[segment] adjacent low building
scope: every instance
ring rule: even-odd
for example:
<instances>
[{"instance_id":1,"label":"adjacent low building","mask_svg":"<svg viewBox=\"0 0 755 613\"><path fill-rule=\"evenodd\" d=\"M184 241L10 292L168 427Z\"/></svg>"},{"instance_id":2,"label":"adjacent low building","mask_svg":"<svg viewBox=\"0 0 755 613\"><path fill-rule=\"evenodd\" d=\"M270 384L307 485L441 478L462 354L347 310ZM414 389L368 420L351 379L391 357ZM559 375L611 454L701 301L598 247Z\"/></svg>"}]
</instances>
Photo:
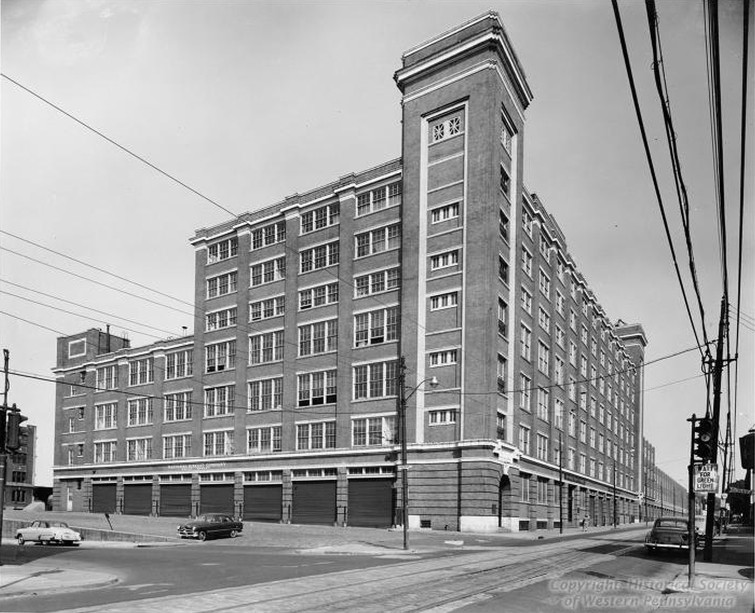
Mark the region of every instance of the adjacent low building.
<instances>
[{"instance_id":1,"label":"adjacent low building","mask_svg":"<svg viewBox=\"0 0 755 613\"><path fill-rule=\"evenodd\" d=\"M499 16L489 12L405 52L394 78L402 94L401 158L342 176L327 184L196 233L191 242L195 250L195 334L133 349L126 340L95 330L58 339L56 415L55 506L62 509L184 516L207 511L227 511L248 520L379 526L398 524L407 501L410 527L478 531L547 529L589 518L595 524L638 521L641 466L643 329L608 317L569 253L565 236L541 200L522 185L525 113L533 94ZM408 475L408 501L403 500L401 477ZM407 445L406 467L401 452L402 439Z\"/></svg>"},{"instance_id":2,"label":"adjacent low building","mask_svg":"<svg viewBox=\"0 0 755 613\"><path fill-rule=\"evenodd\" d=\"M15 451L6 455L6 480L4 490L4 503L6 507L22 508L34 501L34 487L33 483L34 477L36 434L36 427L32 425L21 426L21 437L22 445Z\"/></svg>"}]
</instances>

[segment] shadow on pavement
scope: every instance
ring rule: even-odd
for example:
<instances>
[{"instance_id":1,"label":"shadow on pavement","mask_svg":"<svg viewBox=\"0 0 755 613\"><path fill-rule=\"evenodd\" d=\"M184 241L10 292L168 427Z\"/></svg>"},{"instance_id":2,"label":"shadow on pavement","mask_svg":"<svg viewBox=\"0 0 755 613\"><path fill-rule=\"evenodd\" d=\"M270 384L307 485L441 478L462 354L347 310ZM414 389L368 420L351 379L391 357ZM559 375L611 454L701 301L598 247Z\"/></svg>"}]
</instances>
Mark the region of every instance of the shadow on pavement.
<instances>
[{"instance_id":1,"label":"shadow on pavement","mask_svg":"<svg viewBox=\"0 0 755 613\"><path fill-rule=\"evenodd\" d=\"M51 545L25 544L24 546L3 544L0 553L0 559L3 566L17 566L27 564L38 560L50 558L60 554L69 552L80 549L76 546L56 545Z\"/></svg>"}]
</instances>

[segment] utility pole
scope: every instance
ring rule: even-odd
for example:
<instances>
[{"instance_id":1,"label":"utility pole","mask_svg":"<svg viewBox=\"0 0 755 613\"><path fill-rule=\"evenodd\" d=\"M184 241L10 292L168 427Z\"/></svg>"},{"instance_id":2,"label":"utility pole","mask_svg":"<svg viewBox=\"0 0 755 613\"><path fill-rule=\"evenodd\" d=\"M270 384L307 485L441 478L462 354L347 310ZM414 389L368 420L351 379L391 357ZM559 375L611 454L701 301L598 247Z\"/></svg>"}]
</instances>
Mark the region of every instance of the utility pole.
<instances>
[{"instance_id":1,"label":"utility pole","mask_svg":"<svg viewBox=\"0 0 755 613\"><path fill-rule=\"evenodd\" d=\"M408 485L407 444L406 413L405 382L405 359L402 355L399 360L398 387L399 421L399 427L401 439L401 464L402 510L403 547L404 551L408 549Z\"/></svg>"},{"instance_id":2,"label":"utility pole","mask_svg":"<svg viewBox=\"0 0 755 613\"><path fill-rule=\"evenodd\" d=\"M563 461L562 432L559 430L559 533L563 535L563 524L564 522L563 515Z\"/></svg>"},{"instance_id":3,"label":"utility pole","mask_svg":"<svg viewBox=\"0 0 755 613\"><path fill-rule=\"evenodd\" d=\"M0 509L0 536L1 537L4 518L5 487L7 467L6 436L6 417L8 408L7 403L10 386L8 373L9 369L9 350L3 349L4 359L4 392L2 409L0 411ZM2 564L2 559L0 553L0 567ZM0 546L3 539L0 538Z\"/></svg>"},{"instance_id":4,"label":"utility pole","mask_svg":"<svg viewBox=\"0 0 755 613\"><path fill-rule=\"evenodd\" d=\"M613 466L613 527L616 528L617 524L617 511L616 488L616 462L614 459Z\"/></svg>"},{"instance_id":5,"label":"utility pole","mask_svg":"<svg viewBox=\"0 0 755 613\"><path fill-rule=\"evenodd\" d=\"M693 589L695 578L695 557L696 553L695 532L695 496L693 478L694 465L695 461L694 457L695 445L695 429L697 420L694 413L690 419L691 423L690 460L688 467L688 541L689 545L688 568L688 587Z\"/></svg>"}]
</instances>

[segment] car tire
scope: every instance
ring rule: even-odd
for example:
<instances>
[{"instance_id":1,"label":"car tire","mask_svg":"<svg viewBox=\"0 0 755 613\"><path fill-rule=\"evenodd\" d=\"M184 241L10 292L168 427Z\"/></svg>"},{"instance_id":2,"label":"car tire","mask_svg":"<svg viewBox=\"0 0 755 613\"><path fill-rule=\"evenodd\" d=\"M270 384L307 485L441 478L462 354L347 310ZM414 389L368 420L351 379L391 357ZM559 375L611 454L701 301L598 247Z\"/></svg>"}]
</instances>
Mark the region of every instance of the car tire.
<instances>
[{"instance_id":1,"label":"car tire","mask_svg":"<svg viewBox=\"0 0 755 613\"><path fill-rule=\"evenodd\" d=\"M25 540L23 536L19 534L17 537L18 544L19 546L23 546L25 542Z\"/></svg>"},{"instance_id":2,"label":"car tire","mask_svg":"<svg viewBox=\"0 0 755 613\"><path fill-rule=\"evenodd\" d=\"M207 535L206 531L202 531L198 532L198 540L203 541L204 541L207 539Z\"/></svg>"},{"instance_id":3,"label":"car tire","mask_svg":"<svg viewBox=\"0 0 755 613\"><path fill-rule=\"evenodd\" d=\"M235 538L238 536L238 532L235 529L230 531L230 538Z\"/></svg>"}]
</instances>

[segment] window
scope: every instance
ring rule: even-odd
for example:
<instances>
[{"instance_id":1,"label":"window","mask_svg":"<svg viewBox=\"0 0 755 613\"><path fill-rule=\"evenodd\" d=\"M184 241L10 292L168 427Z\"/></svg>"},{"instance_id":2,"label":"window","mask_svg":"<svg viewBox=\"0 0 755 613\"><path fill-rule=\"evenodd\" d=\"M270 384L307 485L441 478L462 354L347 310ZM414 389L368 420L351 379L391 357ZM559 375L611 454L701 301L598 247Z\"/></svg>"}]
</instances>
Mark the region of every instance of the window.
<instances>
[{"instance_id":1,"label":"window","mask_svg":"<svg viewBox=\"0 0 755 613\"><path fill-rule=\"evenodd\" d=\"M522 221L523 229L528 236L532 237L533 219L532 215L525 209L523 207L522 216Z\"/></svg>"},{"instance_id":2,"label":"window","mask_svg":"<svg viewBox=\"0 0 755 613\"><path fill-rule=\"evenodd\" d=\"M399 329L398 323L399 319L399 307L396 306L355 315L354 320L354 347L362 347L397 340Z\"/></svg>"},{"instance_id":3,"label":"window","mask_svg":"<svg viewBox=\"0 0 755 613\"><path fill-rule=\"evenodd\" d=\"M264 227L253 229L251 236L251 249L256 250L274 244L286 241L286 225L284 220Z\"/></svg>"},{"instance_id":4,"label":"window","mask_svg":"<svg viewBox=\"0 0 755 613\"><path fill-rule=\"evenodd\" d=\"M191 456L191 440L192 438L190 434L181 434L177 435L169 435L163 437L163 458L167 459L189 457Z\"/></svg>"},{"instance_id":5,"label":"window","mask_svg":"<svg viewBox=\"0 0 755 613\"><path fill-rule=\"evenodd\" d=\"M576 464L576 450L572 448L569 449L568 460L568 468L571 470L575 470Z\"/></svg>"},{"instance_id":6,"label":"window","mask_svg":"<svg viewBox=\"0 0 755 613\"><path fill-rule=\"evenodd\" d=\"M208 263L213 263L231 258L236 256L238 251L238 240L235 236L228 239L209 245L208 250Z\"/></svg>"},{"instance_id":7,"label":"window","mask_svg":"<svg viewBox=\"0 0 755 613\"><path fill-rule=\"evenodd\" d=\"M306 289L299 291L299 309L304 310L329 304L334 304L338 302L339 298L339 284L335 282Z\"/></svg>"},{"instance_id":8,"label":"window","mask_svg":"<svg viewBox=\"0 0 755 613\"><path fill-rule=\"evenodd\" d=\"M254 287L280 280L285 279L286 273L286 257L281 257L276 259L252 265L250 268L250 286Z\"/></svg>"},{"instance_id":9,"label":"window","mask_svg":"<svg viewBox=\"0 0 755 613\"><path fill-rule=\"evenodd\" d=\"M563 429L564 400L560 398L554 398L554 422L555 426L559 429Z\"/></svg>"},{"instance_id":10,"label":"window","mask_svg":"<svg viewBox=\"0 0 755 613\"><path fill-rule=\"evenodd\" d=\"M531 410L530 404L531 383L531 379L524 375L525 374L520 374L520 383L519 408L527 411Z\"/></svg>"},{"instance_id":11,"label":"window","mask_svg":"<svg viewBox=\"0 0 755 613\"><path fill-rule=\"evenodd\" d=\"M68 427L67 432L72 433L76 431L76 418L72 416L68 418Z\"/></svg>"},{"instance_id":12,"label":"window","mask_svg":"<svg viewBox=\"0 0 755 613\"><path fill-rule=\"evenodd\" d=\"M386 270L380 271L356 277L355 280L355 298L379 293L399 288L400 282L400 273L398 267Z\"/></svg>"},{"instance_id":13,"label":"window","mask_svg":"<svg viewBox=\"0 0 755 613\"><path fill-rule=\"evenodd\" d=\"M507 361L505 357L498 353L497 360L497 388L500 393L507 393Z\"/></svg>"},{"instance_id":14,"label":"window","mask_svg":"<svg viewBox=\"0 0 755 613\"><path fill-rule=\"evenodd\" d=\"M355 447L368 446L385 446L395 444L395 416L384 416L382 417L376 417L352 419L352 445Z\"/></svg>"},{"instance_id":15,"label":"window","mask_svg":"<svg viewBox=\"0 0 755 613\"><path fill-rule=\"evenodd\" d=\"M545 296L549 298L550 296L550 291L551 283L549 278L542 269L539 272L539 288L541 293Z\"/></svg>"},{"instance_id":16,"label":"window","mask_svg":"<svg viewBox=\"0 0 755 613\"><path fill-rule=\"evenodd\" d=\"M252 365L266 363L283 359L284 334L282 330L250 336L249 349L249 364Z\"/></svg>"},{"instance_id":17,"label":"window","mask_svg":"<svg viewBox=\"0 0 755 613\"><path fill-rule=\"evenodd\" d=\"M548 389L543 388L539 388L537 394L537 417L545 421L549 421L549 398L550 394Z\"/></svg>"},{"instance_id":18,"label":"window","mask_svg":"<svg viewBox=\"0 0 755 613\"><path fill-rule=\"evenodd\" d=\"M392 249L397 249L400 245L400 223L358 234L355 237L356 244L355 257L362 257Z\"/></svg>"},{"instance_id":19,"label":"window","mask_svg":"<svg viewBox=\"0 0 755 613\"><path fill-rule=\"evenodd\" d=\"M600 433L598 436L598 451L603 454L605 447L605 438L604 434Z\"/></svg>"},{"instance_id":20,"label":"window","mask_svg":"<svg viewBox=\"0 0 755 613\"><path fill-rule=\"evenodd\" d=\"M587 358L585 354L581 354L580 365L580 374L581 376L586 378L587 376Z\"/></svg>"},{"instance_id":21,"label":"window","mask_svg":"<svg viewBox=\"0 0 755 613\"><path fill-rule=\"evenodd\" d=\"M130 439L126 441L126 461L142 461L152 459L152 438Z\"/></svg>"},{"instance_id":22,"label":"window","mask_svg":"<svg viewBox=\"0 0 755 613\"><path fill-rule=\"evenodd\" d=\"M536 454L539 459L547 461L548 459L548 437L542 434L538 433L536 435ZM546 484L538 479L538 486L541 483ZM542 501L538 498L538 502L544 502L544 500Z\"/></svg>"},{"instance_id":23,"label":"window","mask_svg":"<svg viewBox=\"0 0 755 613\"><path fill-rule=\"evenodd\" d=\"M297 376L298 386L298 406L303 407L327 404L332 404L337 402L337 370L323 371L300 374Z\"/></svg>"},{"instance_id":24,"label":"window","mask_svg":"<svg viewBox=\"0 0 755 613\"><path fill-rule=\"evenodd\" d=\"M95 430L114 429L117 427L117 403L111 403L99 405L95 405Z\"/></svg>"},{"instance_id":25,"label":"window","mask_svg":"<svg viewBox=\"0 0 755 613\"><path fill-rule=\"evenodd\" d=\"M504 256L499 255L499 260L498 275L501 281L508 285L509 281L509 266L503 257Z\"/></svg>"},{"instance_id":26,"label":"window","mask_svg":"<svg viewBox=\"0 0 755 613\"><path fill-rule=\"evenodd\" d=\"M185 391L187 392L167 393L164 396L164 421L169 422L187 420L192 419L192 414L191 391Z\"/></svg>"},{"instance_id":27,"label":"window","mask_svg":"<svg viewBox=\"0 0 755 613\"><path fill-rule=\"evenodd\" d=\"M193 349L180 351L166 354L166 371L165 375L167 380L192 376L193 372Z\"/></svg>"},{"instance_id":28,"label":"window","mask_svg":"<svg viewBox=\"0 0 755 613\"><path fill-rule=\"evenodd\" d=\"M584 474L586 473L586 459L587 459L585 454L580 454L580 462L579 471Z\"/></svg>"},{"instance_id":29,"label":"window","mask_svg":"<svg viewBox=\"0 0 755 613\"><path fill-rule=\"evenodd\" d=\"M498 329L499 333L505 337L507 337L508 327L508 306L504 300L499 297L498 300Z\"/></svg>"},{"instance_id":30,"label":"window","mask_svg":"<svg viewBox=\"0 0 755 613\"><path fill-rule=\"evenodd\" d=\"M502 164L500 167L500 188L506 198L510 198L511 182L509 175Z\"/></svg>"},{"instance_id":31,"label":"window","mask_svg":"<svg viewBox=\"0 0 755 613\"><path fill-rule=\"evenodd\" d=\"M453 409L446 409L432 410L428 412L429 419L428 420L429 425L447 425L456 423L456 417L457 411L454 407Z\"/></svg>"},{"instance_id":32,"label":"window","mask_svg":"<svg viewBox=\"0 0 755 613\"><path fill-rule=\"evenodd\" d=\"M285 296L282 295L250 303L249 308L249 321L252 322L284 315L285 313Z\"/></svg>"},{"instance_id":33,"label":"window","mask_svg":"<svg viewBox=\"0 0 755 613\"><path fill-rule=\"evenodd\" d=\"M204 456L226 456L234 454L233 434L233 430L228 430L224 431L204 432Z\"/></svg>"},{"instance_id":34,"label":"window","mask_svg":"<svg viewBox=\"0 0 755 613\"><path fill-rule=\"evenodd\" d=\"M209 313L206 314L206 331L212 331L231 327L236 325L237 317L237 307L233 307Z\"/></svg>"},{"instance_id":35,"label":"window","mask_svg":"<svg viewBox=\"0 0 755 613\"><path fill-rule=\"evenodd\" d=\"M505 117L502 110L502 120L500 134L500 140L501 144L506 152L511 156L512 150L512 145L513 131L510 127Z\"/></svg>"},{"instance_id":36,"label":"window","mask_svg":"<svg viewBox=\"0 0 755 613\"><path fill-rule=\"evenodd\" d=\"M340 208L340 204L336 202L303 213L301 217L301 233L304 234L330 226L339 223Z\"/></svg>"},{"instance_id":37,"label":"window","mask_svg":"<svg viewBox=\"0 0 755 613\"><path fill-rule=\"evenodd\" d=\"M520 350L520 356L525 359L531 360L531 331L527 327L522 324L521 327Z\"/></svg>"},{"instance_id":38,"label":"window","mask_svg":"<svg viewBox=\"0 0 755 613\"><path fill-rule=\"evenodd\" d=\"M565 299L562 293L558 290L556 290L556 309L559 314L563 316L565 308Z\"/></svg>"},{"instance_id":39,"label":"window","mask_svg":"<svg viewBox=\"0 0 755 613\"><path fill-rule=\"evenodd\" d=\"M565 334L563 329L557 324L555 326L555 340L558 345L563 348L565 347Z\"/></svg>"},{"instance_id":40,"label":"window","mask_svg":"<svg viewBox=\"0 0 755 613\"><path fill-rule=\"evenodd\" d=\"M545 261L549 263L550 261L550 244L548 240L545 235L541 234L539 238L539 250Z\"/></svg>"},{"instance_id":41,"label":"window","mask_svg":"<svg viewBox=\"0 0 755 613\"><path fill-rule=\"evenodd\" d=\"M335 241L324 245L320 245L300 252L300 272L304 273L325 268L339 263L339 242Z\"/></svg>"},{"instance_id":42,"label":"window","mask_svg":"<svg viewBox=\"0 0 755 613\"><path fill-rule=\"evenodd\" d=\"M234 385L225 386L210 388L206 388L204 391L205 396L204 413L205 418L213 417L232 414L234 407Z\"/></svg>"},{"instance_id":43,"label":"window","mask_svg":"<svg viewBox=\"0 0 755 613\"><path fill-rule=\"evenodd\" d=\"M94 443L94 464L104 463L113 462L116 460L116 441L103 441Z\"/></svg>"},{"instance_id":44,"label":"window","mask_svg":"<svg viewBox=\"0 0 755 613\"><path fill-rule=\"evenodd\" d=\"M68 359L86 355L86 339L80 339L73 341L69 341L68 346Z\"/></svg>"},{"instance_id":45,"label":"window","mask_svg":"<svg viewBox=\"0 0 755 613\"><path fill-rule=\"evenodd\" d=\"M233 271L228 273L223 274L213 277L207 279L207 299L229 294L237 291L237 271Z\"/></svg>"},{"instance_id":46,"label":"window","mask_svg":"<svg viewBox=\"0 0 755 613\"><path fill-rule=\"evenodd\" d=\"M538 341L538 369L543 373L547 375L549 372L550 350L548 346L544 343L542 341Z\"/></svg>"},{"instance_id":47,"label":"window","mask_svg":"<svg viewBox=\"0 0 755 613\"><path fill-rule=\"evenodd\" d=\"M569 399L574 402L576 402L577 387L575 378L570 376L569 381L568 389Z\"/></svg>"},{"instance_id":48,"label":"window","mask_svg":"<svg viewBox=\"0 0 755 613\"><path fill-rule=\"evenodd\" d=\"M460 204L457 202L434 208L430 211L431 223L435 224L459 217Z\"/></svg>"},{"instance_id":49,"label":"window","mask_svg":"<svg viewBox=\"0 0 755 613\"><path fill-rule=\"evenodd\" d=\"M590 460L590 465L589 474L591 477L595 477L596 461L593 457Z\"/></svg>"},{"instance_id":50,"label":"window","mask_svg":"<svg viewBox=\"0 0 755 613\"><path fill-rule=\"evenodd\" d=\"M589 443L592 448L596 448L596 432L595 428L591 427L590 432Z\"/></svg>"},{"instance_id":51,"label":"window","mask_svg":"<svg viewBox=\"0 0 755 613\"><path fill-rule=\"evenodd\" d=\"M116 389L118 386L118 365L113 365L111 366L97 368L96 373L96 389L99 390Z\"/></svg>"},{"instance_id":52,"label":"window","mask_svg":"<svg viewBox=\"0 0 755 613\"><path fill-rule=\"evenodd\" d=\"M397 385L398 365L396 361L390 361L388 362L380 362L360 365L353 368L354 395L354 400L395 396L397 393Z\"/></svg>"},{"instance_id":53,"label":"window","mask_svg":"<svg viewBox=\"0 0 755 613\"><path fill-rule=\"evenodd\" d=\"M456 364L458 359L458 349L450 349L448 350L436 351L430 353L430 367L449 365L450 364Z\"/></svg>"},{"instance_id":54,"label":"window","mask_svg":"<svg viewBox=\"0 0 755 613\"><path fill-rule=\"evenodd\" d=\"M574 343L570 341L569 344L569 362L572 366L576 367L577 363L577 348Z\"/></svg>"},{"instance_id":55,"label":"window","mask_svg":"<svg viewBox=\"0 0 755 613\"><path fill-rule=\"evenodd\" d=\"M557 258L556 263L556 269L557 277L563 284L564 280L565 264L560 258Z\"/></svg>"},{"instance_id":56,"label":"window","mask_svg":"<svg viewBox=\"0 0 755 613\"><path fill-rule=\"evenodd\" d=\"M574 310L570 310L569 323L570 329L576 332L576 318L577 320L576 314Z\"/></svg>"},{"instance_id":57,"label":"window","mask_svg":"<svg viewBox=\"0 0 755 613\"><path fill-rule=\"evenodd\" d=\"M205 346L206 362L206 368L205 372L209 373L222 371L235 368L236 344L235 339Z\"/></svg>"},{"instance_id":58,"label":"window","mask_svg":"<svg viewBox=\"0 0 755 613\"><path fill-rule=\"evenodd\" d=\"M462 133L461 122L461 115L458 114L450 118L439 121L431 125L431 144L437 142L456 136Z\"/></svg>"},{"instance_id":59,"label":"window","mask_svg":"<svg viewBox=\"0 0 755 613\"><path fill-rule=\"evenodd\" d=\"M523 425L519 425L519 447L523 454L529 455L530 451L530 429Z\"/></svg>"},{"instance_id":60,"label":"window","mask_svg":"<svg viewBox=\"0 0 755 613\"><path fill-rule=\"evenodd\" d=\"M580 428L579 433L580 441L584 443L586 443L587 431L587 426L585 421L584 420L580 420Z\"/></svg>"},{"instance_id":61,"label":"window","mask_svg":"<svg viewBox=\"0 0 755 613\"><path fill-rule=\"evenodd\" d=\"M360 216L383 209L387 207L399 205L401 202L401 182L396 182L386 186L382 186L367 192L362 193L357 195L357 205L356 216Z\"/></svg>"},{"instance_id":62,"label":"window","mask_svg":"<svg viewBox=\"0 0 755 613\"><path fill-rule=\"evenodd\" d=\"M129 362L129 385L131 386L152 383L154 376L154 358L146 358Z\"/></svg>"},{"instance_id":63,"label":"window","mask_svg":"<svg viewBox=\"0 0 755 613\"><path fill-rule=\"evenodd\" d=\"M430 297L430 304L431 310L436 310L454 307L456 307L458 303L458 296L457 292L451 292Z\"/></svg>"},{"instance_id":64,"label":"window","mask_svg":"<svg viewBox=\"0 0 755 613\"><path fill-rule=\"evenodd\" d=\"M128 410L128 426L132 426L147 425L153 422L153 398L140 398L128 400L127 406Z\"/></svg>"},{"instance_id":65,"label":"window","mask_svg":"<svg viewBox=\"0 0 755 613\"><path fill-rule=\"evenodd\" d=\"M299 357L314 355L336 350L338 338L337 334L338 322L336 318L331 320L325 321L299 326Z\"/></svg>"},{"instance_id":66,"label":"window","mask_svg":"<svg viewBox=\"0 0 755 613\"><path fill-rule=\"evenodd\" d=\"M555 380L558 385L563 385L564 383L565 364L562 358L558 356L554 356L554 360L555 366L554 372Z\"/></svg>"},{"instance_id":67,"label":"window","mask_svg":"<svg viewBox=\"0 0 755 613\"><path fill-rule=\"evenodd\" d=\"M521 305L523 310L527 313L531 315L532 311L532 297L530 293L523 287L521 289Z\"/></svg>"},{"instance_id":68,"label":"window","mask_svg":"<svg viewBox=\"0 0 755 613\"><path fill-rule=\"evenodd\" d=\"M436 270L456 266L459 264L459 250L453 250L441 254L435 255L430 257L430 266L431 270Z\"/></svg>"},{"instance_id":69,"label":"window","mask_svg":"<svg viewBox=\"0 0 755 613\"><path fill-rule=\"evenodd\" d=\"M528 250L524 247L522 247L522 270L530 277L532 277L532 267L533 257Z\"/></svg>"},{"instance_id":70,"label":"window","mask_svg":"<svg viewBox=\"0 0 755 613\"><path fill-rule=\"evenodd\" d=\"M328 421L326 422L321 422L301 424L297 424L297 450L309 450L316 449L335 448L336 444L336 421Z\"/></svg>"},{"instance_id":71,"label":"window","mask_svg":"<svg viewBox=\"0 0 755 613\"><path fill-rule=\"evenodd\" d=\"M280 410L282 406L283 379L279 377L267 379L251 381L248 384L249 406L249 411L257 411Z\"/></svg>"},{"instance_id":72,"label":"window","mask_svg":"<svg viewBox=\"0 0 755 613\"><path fill-rule=\"evenodd\" d=\"M509 242L509 220L507 215L503 210L499 210L499 234L503 240Z\"/></svg>"},{"instance_id":73,"label":"window","mask_svg":"<svg viewBox=\"0 0 755 613\"><path fill-rule=\"evenodd\" d=\"M545 332L550 333L550 316L547 312L543 307L538 307L538 321L539 325Z\"/></svg>"}]
</instances>

